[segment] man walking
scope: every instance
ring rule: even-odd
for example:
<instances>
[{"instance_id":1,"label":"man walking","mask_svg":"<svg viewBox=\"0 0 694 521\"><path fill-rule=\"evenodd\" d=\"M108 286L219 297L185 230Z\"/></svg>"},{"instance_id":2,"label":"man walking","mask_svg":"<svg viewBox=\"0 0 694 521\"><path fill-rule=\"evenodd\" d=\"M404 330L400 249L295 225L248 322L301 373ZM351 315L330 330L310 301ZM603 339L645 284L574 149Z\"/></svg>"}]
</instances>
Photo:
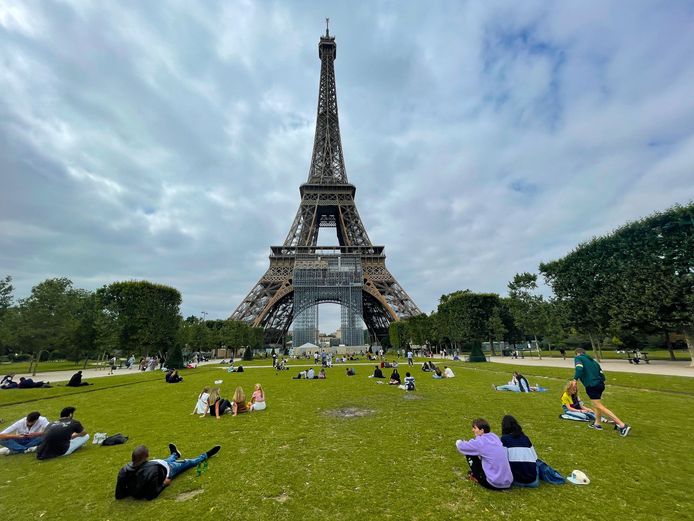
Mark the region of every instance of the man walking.
<instances>
[{"instance_id":1,"label":"man walking","mask_svg":"<svg viewBox=\"0 0 694 521\"><path fill-rule=\"evenodd\" d=\"M181 455L175 444L169 444L170 455L164 460L158 459L148 460L149 452L146 446L142 445L136 447L132 453L132 461L121 468L118 475L115 493L115 499L121 499L131 496L137 499L144 499L151 500L156 498L165 487L169 485L174 478L186 470L194 467L216 454L222 448L218 445L204 453L200 454L197 458L180 460Z\"/></svg>"},{"instance_id":2,"label":"man walking","mask_svg":"<svg viewBox=\"0 0 694 521\"><path fill-rule=\"evenodd\" d=\"M605 388L605 376L598 362L588 355L583 348L576 348L574 383L579 379L585 387L586 393L591 400L595 410L595 423L589 425L589 427L597 430L604 430L600 422L602 416L610 418L615 422L615 427L623 437L628 435L631 429L629 425L623 422L611 411L602 404L601 398Z\"/></svg>"},{"instance_id":3,"label":"man walking","mask_svg":"<svg viewBox=\"0 0 694 521\"><path fill-rule=\"evenodd\" d=\"M0 434L0 443L4 448L0 450L0 454L13 454L36 451L36 447L42 443L43 439L43 432L49 424L47 418L41 416L39 412L35 411L30 413L24 418L17 421L5 429Z\"/></svg>"}]
</instances>

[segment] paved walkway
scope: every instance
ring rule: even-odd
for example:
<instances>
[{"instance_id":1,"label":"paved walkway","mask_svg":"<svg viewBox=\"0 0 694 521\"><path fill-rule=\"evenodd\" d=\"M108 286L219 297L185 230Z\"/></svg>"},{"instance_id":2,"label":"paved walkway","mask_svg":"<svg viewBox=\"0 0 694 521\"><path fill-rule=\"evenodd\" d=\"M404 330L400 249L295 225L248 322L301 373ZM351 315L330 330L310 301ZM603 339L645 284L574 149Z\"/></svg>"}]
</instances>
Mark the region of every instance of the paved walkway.
<instances>
[{"instance_id":1,"label":"paved walkway","mask_svg":"<svg viewBox=\"0 0 694 521\"><path fill-rule=\"evenodd\" d=\"M652 361L648 364L643 363L635 365L623 360L603 360L601 364L604 370L608 371L677 376L694 377L694 369L688 361ZM564 360L557 358L545 358L541 360L529 357L516 359L509 357L489 356L491 363L518 365L524 366L573 368L573 359L568 357ZM66 371L38 372L34 377L27 373L17 373L14 380L18 381L20 376L31 377L35 381L60 382L67 381L78 369ZM83 370L83 380L87 381L91 379L111 376L108 368L89 368ZM289 371L300 368L315 367L319 369L321 365L315 365L306 360L297 360L289 359ZM334 364L333 368L344 368L352 366L371 366L376 365L376 361L349 361L345 363ZM113 376L121 376L127 374L142 374L137 369L117 369ZM398 363L401 372L407 368L407 361L402 361ZM259 366L244 366L249 369L258 368L271 368L271 364ZM219 363L218 359L198 364L201 366ZM440 358L435 358L438 364L444 361ZM226 365L219 369L226 371ZM415 364L418 368L421 363Z\"/></svg>"},{"instance_id":2,"label":"paved walkway","mask_svg":"<svg viewBox=\"0 0 694 521\"><path fill-rule=\"evenodd\" d=\"M602 368L606 371L638 373L647 374L677 376L694 377L694 367L691 367L689 361L668 361L654 360L649 363L631 364L625 360L611 360L609 359L600 361ZM545 357L541 359L527 357L516 359L509 357L502 357L496 356L490 358L492 363L519 365L526 366L561 367L570 369L574 367L573 358L568 357L564 360L557 358L549 358Z\"/></svg>"}]
</instances>

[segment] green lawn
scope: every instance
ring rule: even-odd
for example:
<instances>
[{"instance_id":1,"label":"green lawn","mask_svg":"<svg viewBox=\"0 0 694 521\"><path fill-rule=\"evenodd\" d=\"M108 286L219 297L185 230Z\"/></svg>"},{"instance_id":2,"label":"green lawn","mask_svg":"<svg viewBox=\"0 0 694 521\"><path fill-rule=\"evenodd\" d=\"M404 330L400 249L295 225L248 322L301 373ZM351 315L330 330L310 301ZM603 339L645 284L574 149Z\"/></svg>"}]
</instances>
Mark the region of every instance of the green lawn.
<instances>
[{"instance_id":1,"label":"green lawn","mask_svg":"<svg viewBox=\"0 0 694 521\"><path fill-rule=\"evenodd\" d=\"M76 390L60 387L42 390L0 391L0 416L10 422L35 409L54 419L61 408L71 404L89 432L124 433L131 437L127 444L113 447L87 446L69 457L40 462L32 455L2 457L3 478L0 482L0 519L131 520L186 519L356 520L485 519L551 520L564 518L650 520L655 519L691 519L691 477L694 469L691 410L694 403L694 379L609 373L604 402L634 427L627 439L611 431L594 432L581 423L558 420L560 389L570 370L524 367L531 383L539 382L551 392L526 394L495 392L490 387L508 380L512 365L452 363L458 378L438 381L416 368L418 390L411 394L368 379L369 367L359 365L356 377L345 377L343 366L331 369L325 381L290 380L296 369L278 375L271 369L251 369L241 374L229 374L210 366L184 372L184 383L168 385L157 372L92 380L96 385ZM585 471L593 482L587 487L542 485L538 490L487 491L464 479L468 466L453 446L457 437L471 438L470 420L485 416L497 432L503 414L514 413L533 442L540 457L566 475L576 468ZM115 476L137 444L148 444L152 456L165 456L169 441L175 441L185 456L193 456L217 443L223 447L200 478L193 470L177 478L155 502L114 501ZM267 411L218 420L190 415L200 388L222 378L223 394L230 397L236 384L250 392L255 382L262 382L269 402ZM367 412L364 417L338 418L331 412L351 407Z\"/></svg>"}]
</instances>

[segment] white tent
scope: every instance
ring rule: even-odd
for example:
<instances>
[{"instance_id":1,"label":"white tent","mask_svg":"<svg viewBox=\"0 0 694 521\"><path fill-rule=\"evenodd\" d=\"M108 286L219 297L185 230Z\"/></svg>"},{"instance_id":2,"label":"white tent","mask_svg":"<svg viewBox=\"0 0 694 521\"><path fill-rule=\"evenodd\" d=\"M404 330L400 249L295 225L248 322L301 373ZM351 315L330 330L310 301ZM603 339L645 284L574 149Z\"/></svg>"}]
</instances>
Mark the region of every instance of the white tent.
<instances>
[{"instance_id":1,"label":"white tent","mask_svg":"<svg viewBox=\"0 0 694 521\"><path fill-rule=\"evenodd\" d=\"M298 347L294 348L294 356L302 355L308 353L313 353L321 350L318 346L312 343L308 342Z\"/></svg>"}]
</instances>

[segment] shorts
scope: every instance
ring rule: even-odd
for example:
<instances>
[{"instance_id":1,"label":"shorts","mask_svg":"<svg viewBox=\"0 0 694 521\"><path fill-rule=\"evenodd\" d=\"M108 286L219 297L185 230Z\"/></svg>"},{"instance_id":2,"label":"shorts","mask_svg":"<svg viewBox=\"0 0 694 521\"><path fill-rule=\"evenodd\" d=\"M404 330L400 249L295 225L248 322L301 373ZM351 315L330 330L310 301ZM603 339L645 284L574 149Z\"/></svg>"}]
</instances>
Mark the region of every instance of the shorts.
<instances>
[{"instance_id":1,"label":"shorts","mask_svg":"<svg viewBox=\"0 0 694 521\"><path fill-rule=\"evenodd\" d=\"M605 389L604 383L600 383L598 386L585 387L586 393L590 399L600 399Z\"/></svg>"}]
</instances>

